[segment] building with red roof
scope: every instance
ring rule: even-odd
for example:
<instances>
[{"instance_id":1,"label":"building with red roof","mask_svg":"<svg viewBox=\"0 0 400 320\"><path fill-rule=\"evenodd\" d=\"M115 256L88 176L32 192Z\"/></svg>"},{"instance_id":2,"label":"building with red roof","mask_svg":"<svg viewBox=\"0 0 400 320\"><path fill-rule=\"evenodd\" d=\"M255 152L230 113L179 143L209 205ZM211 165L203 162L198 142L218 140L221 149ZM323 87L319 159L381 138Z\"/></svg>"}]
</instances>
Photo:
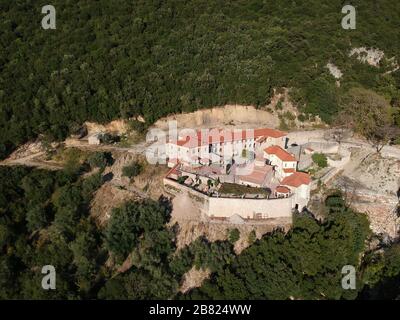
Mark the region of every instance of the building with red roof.
<instances>
[{"instance_id":1,"label":"building with red roof","mask_svg":"<svg viewBox=\"0 0 400 320\"><path fill-rule=\"evenodd\" d=\"M299 187L302 185L308 185L311 183L311 179L309 175L309 174L301 172L295 172L282 180L280 184L296 188Z\"/></svg>"},{"instance_id":2,"label":"building with red roof","mask_svg":"<svg viewBox=\"0 0 400 320\"><path fill-rule=\"evenodd\" d=\"M200 159L211 159L211 163L217 162L224 165L232 161L232 157L240 157L244 149L248 151L255 152L255 150L262 149L274 145L284 147L286 143L286 139L287 133L279 130L264 128L259 129L236 130L228 129L220 129L184 130L176 137L169 137L169 141L166 145L166 154L168 159L177 159L183 163L196 165L206 163ZM170 166L175 165L172 162Z\"/></svg>"},{"instance_id":3,"label":"building with red roof","mask_svg":"<svg viewBox=\"0 0 400 320\"><path fill-rule=\"evenodd\" d=\"M296 158L281 147L276 145L267 147L264 151L264 157L270 165L275 166L277 174L280 178L284 178L290 175L296 171L297 166L297 162Z\"/></svg>"},{"instance_id":4,"label":"building with red roof","mask_svg":"<svg viewBox=\"0 0 400 320\"><path fill-rule=\"evenodd\" d=\"M284 186L277 186L275 190L275 195L277 198L288 197L291 195L291 190L288 188Z\"/></svg>"},{"instance_id":5,"label":"building with red roof","mask_svg":"<svg viewBox=\"0 0 400 320\"><path fill-rule=\"evenodd\" d=\"M209 180L229 183L233 183L262 188L268 188L272 191L271 198L289 198L293 207L300 210L308 204L310 197L311 178L307 173L297 172L297 161L294 155L285 150L287 142L287 133L278 130L266 128L246 130L217 129L207 130L187 130L179 135L174 139L170 136L166 148L166 154L169 161L168 165L174 168L167 175L166 179L177 180L180 175L188 176L194 181L199 181L200 185L208 187ZM238 172L244 168L252 168L248 173ZM231 165L228 173L227 164ZM237 158L244 162L240 163Z\"/></svg>"},{"instance_id":6,"label":"building with red roof","mask_svg":"<svg viewBox=\"0 0 400 320\"><path fill-rule=\"evenodd\" d=\"M295 208L300 210L307 205L310 199L311 178L309 174L302 172L296 172L286 177L281 181L281 185L286 187L290 189L293 194L293 201Z\"/></svg>"}]
</instances>

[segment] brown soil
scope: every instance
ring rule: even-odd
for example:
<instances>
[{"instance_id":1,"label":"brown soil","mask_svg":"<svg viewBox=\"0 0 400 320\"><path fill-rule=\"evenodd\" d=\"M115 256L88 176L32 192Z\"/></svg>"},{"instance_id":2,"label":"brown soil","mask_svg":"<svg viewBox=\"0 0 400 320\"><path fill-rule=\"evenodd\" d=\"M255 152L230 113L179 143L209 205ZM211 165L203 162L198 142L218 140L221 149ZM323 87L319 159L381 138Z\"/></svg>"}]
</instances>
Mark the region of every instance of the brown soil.
<instances>
[{"instance_id":1,"label":"brown soil","mask_svg":"<svg viewBox=\"0 0 400 320\"><path fill-rule=\"evenodd\" d=\"M201 286L204 280L205 280L210 276L210 272L209 270L199 269L199 270L194 267L191 268L183 277L183 282L180 289L180 292L185 293L190 290Z\"/></svg>"},{"instance_id":2,"label":"brown soil","mask_svg":"<svg viewBox=\"0 0 400 320\"><path fill-rule=\"evenodd\" d=\"M204 109L189 113L172 115L161 119L156 122L154 126L163 130L168 130L168 122L173 120L177 121L178 128L209 128L216 127L255 128L260 127L279 128L281 123L280 116L289 113L297 119L290 122L290 129L301 128L308 128L322 125L320 120L301 122L297 120L299 112L292 102L289 95L289 90L284 89L280 92L276 92L272 98L270 104L261 108L257 109L253 106L233 105L227 105L208 109ZM282 108L278 110L277 105L280 100L282 101Z\"/></svg>"},{"instance_id":3,"label":"brown soil","mask_svg":"<svg viewBox=\"0 0 400 320\"><path fill-rule=\"evenodd\" d=\"M112 209L119 206L125 202L131 200L135 200L140 198L137 194L120 188L115 186L110 182L106 182L102 187L97 190L91 204L91 214L98 224L102 226L107 222L111 215Z\"/></svg>"}]
</instances>

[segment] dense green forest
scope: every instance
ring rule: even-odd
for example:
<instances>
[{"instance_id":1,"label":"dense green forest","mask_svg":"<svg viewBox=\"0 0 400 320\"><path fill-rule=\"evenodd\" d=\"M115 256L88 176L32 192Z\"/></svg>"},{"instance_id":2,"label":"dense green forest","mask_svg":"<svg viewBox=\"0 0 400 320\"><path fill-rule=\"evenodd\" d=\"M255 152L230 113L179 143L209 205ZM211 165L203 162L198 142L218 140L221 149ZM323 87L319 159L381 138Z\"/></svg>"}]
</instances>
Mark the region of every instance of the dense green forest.
<instances>
[{"instance_id":1,"label":"dense green forest","mask_svg":"<svg viewBox=\"0 0 400 320\"><path fill-rule=\"evenodd\" d=\"M326 123L333 123L343 115L356 120L365 101L374 100L389 118L383 122L383 114L372 114L373 118L382 120L381 130L400 123L400 71L390 73L389 57L400 61L400 2L389 0L319 0L297 1L271 0L141 0L137 1L117 0L52 0L57 12L57 30L42 30L41 25L43 3L35 0L0 0L0 158L4 158L19 145L40 135L47 141L60 140L87 120L102 122L142 115L148 125L165 115L229 103L250 104L261 107L268 103L275 88L290 87L290 96L304 114L319 115ZM234 244L239 235L233 229L227 241L210 242L202 237L179 251L176 247L176 227L167 225L172 208L168 199L128 202L114 209L107 226L99 227L90 215L89 205L94 193L104 182L103 170L112 160L109 155L97 153L90 156L84 165L69 163L64 171L54 172L24 168L0 168L0 299L353 299L400 298L400 244L388 244L370 233L367 217L348 209L338 193L328 197L325 206L327 217L323 222L305 214L296 216L293 228L286 234L279 230L258 240L253 236L249 240L252 244L239 255L234 254ZM179 292L184 274L193 267L210 269L211 275L202 286L184 294ZM349 56L350 49L363 46L382 49L386 57L377 68ZM357 290L343 290L340 285L342 266L350 264L357 268ZM354 31L341 28L342 8L347 2L357 7L357 27ZM45 265L54 265L57 272L57 290L43 290L41 268ZM325 66L330 61L343 72L340 88ZM372 140L377 139L375 127L367 128L361 124L359 130ZM123 174L133 177L142 169L133 163ZM118 266L129 259L132 265L126 272L118 272ZM378 248L370 249L371 240L378 241ZM97 173L82 175L97 166Z\"/></svg>"},{"instance_id":2,"label":"dense green forest","mask_svg":"<svg viewBox=\"0 0 400 320\"><path fill-rule=\"evenodd\" d=\"M4 157L18 145L41 134L51 140L63 138L85 120L104 122L115 118L143 115L148 124L169 113L191 111L199 108L230 103L266 105L274 88L287 87L292 88L291 96L304 113L319 114L324 121L331 122L338 111L341 94L353 87L362 87L376 91L394 104L399 105L400 72L385 73L389 68L386 60L377 68L358 62L355 57L347 57L351 48L365 46L383 49L387 58L395 57L399 61L400 44L398 32L400 28L400 2L389 0L320 0L298 1L268 0L192 0L188 1L172 0L101 0L51 1L57 11L57 30L45 30L41 28L43 2L30 0L1 0L0 5L1 30L0 40L0 157ZM341 26L342 8L348 2L357 7L357 30L344 30ZM344 73L339 89L325 66L329 62L335 63Z\"/></svg>"},{"instance_id":3,"label":"dense green forest","mask_svg":"<svg viewBox=\"0 0 400 320\"><path fill-rule=\"evenodd\" d=\"M103 182L101 171L84 178L76 172L53 172L23 168L0 168L0 299L171 299L362 299L383 298L392 299L400 296L400 244L388 245L381 241L377 248L370 250L367 244L373 239L380 240L371 234L366 216L352 211L345 206L340 194L334 194L327 198L325 205L327 216L323 223L308 215L296 215L293 228L286 234L279 230L258 240L252 235L249 239L252 244L239 255L234 254L233 246L239 235L237 230L232 230L227 241L210 242L201 237L180 250L176 249L175 241L177 226L167 226L172 208L169 200L165 198L135 202L128 202L113 210L111 218L105 227L98 227L89 214L88 205L94 192ZM178 292L184 274L193 267L210 269L212 275L201 287L184 294ZM343 290L341 286L342 270L343 265L354 265L357 271L357 290ZM56 290L43 290L41 286L42 275L41 268L45 265L53 265L57 271ZM118 272L118 266L129 258L132 265L126 272Z\"/></svg>"}]
</instances>

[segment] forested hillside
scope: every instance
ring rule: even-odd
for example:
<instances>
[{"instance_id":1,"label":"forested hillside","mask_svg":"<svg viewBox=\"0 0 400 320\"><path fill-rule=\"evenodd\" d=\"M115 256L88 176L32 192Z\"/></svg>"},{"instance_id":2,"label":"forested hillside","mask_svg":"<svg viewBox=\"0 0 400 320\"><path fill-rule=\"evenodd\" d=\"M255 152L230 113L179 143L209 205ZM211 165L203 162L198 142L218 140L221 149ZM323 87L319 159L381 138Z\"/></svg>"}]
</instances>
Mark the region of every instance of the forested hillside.
<instances>
[{"instance_id":1,"label":"forested hillside","mask_svg":"<svg viewBox=\"0 0 400 320\"><path fill-rule=\"evenodd\" d=\"M296 216L293 228L286 234L280 231L265 235L261 240L249 239L251 245L237 256L232 248L240 235L231 232L228 240L211 242L201 237L178 251L176 247L176 227L166 225L170 218L171 204L167 199L128 202L113 210L111 218L105 227L97 227L89 213L88 206L93 194L102 183L101 171L85 178L76 171L65 171L53 172L20 168L0 168L0 299L169 299L173 298L190 299L196 298L223 299L327 299L383 298L393 299L399 296L400 270L400 247L397 243L385 248L384 242L371 234L366 216L352 211L346 207L339 194L334 194L327 198L325 205L327 216L323 222L318 222L309 216ZM192 267L207 269L211 272L210 279L205 281L201 287L184 294L179 292L184 276ZM357 271L357 290L343 290L340 285L343 276L341 272L343 265L353 265ZM44 265L54 265L57 275L56 290L43 290L41 286L43 275L41 271ZM125 273L118 270L124 261L131 262ZM379 244L372 251L367 247L371 240Z\"/></svg>"},{"instance_id":2,"label":"forested hillside","mask_svg":"<svg viewBox=\"0 0 400 320\"><path fill-rule=\"evenodd\" d=\"M373 67L348 57L351 48L364 46L378 48L384 51L387 58L395 57L399 60L400 44L398 32L400 28L400 2L389 0L368 0L350 1L357 7L357 30L345 30L341 28L342 8L347 1L336 0L283 1L273 0L239 0L235 1L215 0L143 0L137 1L115 0L101 0L51 1L57 11L57 30L45 30L41 29L41 2L29 0L1 0L0 5L1 32L0 40L0 157L4 157L16 146L42 133L51 140L64 138L70 130L86 120L102 121L142 114L148 123L172 112L190 111L204 107L234 103L261 106L267 103L274 88L289 87L293 99L304 112L320 115L327 122L332 121L338 111L340 95L352 87L363 87L376 91L395 104L399 97L400 72L386 73L388 65ZM344 73L339 89L335 84L335 80L325 67L328 62L334 62Z\"/></svg>"}]
</instances>

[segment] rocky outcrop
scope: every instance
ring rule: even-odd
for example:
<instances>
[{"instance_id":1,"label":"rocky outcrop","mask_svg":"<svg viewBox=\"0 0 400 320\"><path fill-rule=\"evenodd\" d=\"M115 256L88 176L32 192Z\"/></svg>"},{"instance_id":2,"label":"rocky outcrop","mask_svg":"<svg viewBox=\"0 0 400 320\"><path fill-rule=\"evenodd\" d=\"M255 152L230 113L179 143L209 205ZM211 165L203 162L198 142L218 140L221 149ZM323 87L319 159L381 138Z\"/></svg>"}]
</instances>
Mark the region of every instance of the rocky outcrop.
<instances>
[{"instance_id":1,"label":"rocky outcrop","mask_svg":"<svg viewBox=\"0 0 400 320\"><path fill-rule=\"evenodd\" d=\"M392 238L398 237L400 219L397 215L397 210L399 203L399 196L397 193L400 186L400 160L393 158L386 158L380 155L364 149L353 149L351 160L345 167L341 175L337 177L332 183L333 186L339 188L345 193L347 201L351 207L360 212L366 213L370 221L372 231L377 234L381 233L389 235Z\"/></svg>"},{"instance_id":2,"label":"rocky outcrop","mask_svg":"<svg viewBox=\"0 0 400 320\"><path fill-rule=\"evenodd\" d=\"M378 67L380 62L384 56L384 52L378 49L372 48L368 49L364 47L359 47L361 48L356 48L352 49L349 55L350 57L354 55L355 55L358 60L364 63L367 63L372 66Z\"/></svg>"},{"instance_id":3,"label":"rocky outcrop","mask_svg":"<svg viewBox=\"0 0 400 320\"><path fill-rule=\"evenodd\" d=\"M155 123L154 127L164 130L168 130L168 123L173 120L177 121L178 128L189 128L193 129L200 128L224 127L249 128L265 127L274 128L278 128L284 118L290 114L294 119L292 121L295 126L299 128L314 127L316 124L321 125L321 120L317 117L312 121L307 121L303 122L299 121L297 117L300 113L291 101L288 88L280 91L276 90L269 104L260 108L255 108L254 106L236 105L230 105L220 106L208 109L202 109L194 112L188 113L177 114L166 117L159 120Z\"/></svg>"},{"instance_id":4,"label":"rocky outcrop","mask_svg":"<svg viewBox=\"0 0 400 320\"><path fill-rule=\"evenodd\" d=\"M377 234L383 233L388 235L392 238L398 237L400 219L397 215L398 198L394 196L385 195L365 190L348 193L347 197L350 199L349 203L356 211L366 213L370 221L370 226L372 231Z\"/></svg>"}]
</instances>

